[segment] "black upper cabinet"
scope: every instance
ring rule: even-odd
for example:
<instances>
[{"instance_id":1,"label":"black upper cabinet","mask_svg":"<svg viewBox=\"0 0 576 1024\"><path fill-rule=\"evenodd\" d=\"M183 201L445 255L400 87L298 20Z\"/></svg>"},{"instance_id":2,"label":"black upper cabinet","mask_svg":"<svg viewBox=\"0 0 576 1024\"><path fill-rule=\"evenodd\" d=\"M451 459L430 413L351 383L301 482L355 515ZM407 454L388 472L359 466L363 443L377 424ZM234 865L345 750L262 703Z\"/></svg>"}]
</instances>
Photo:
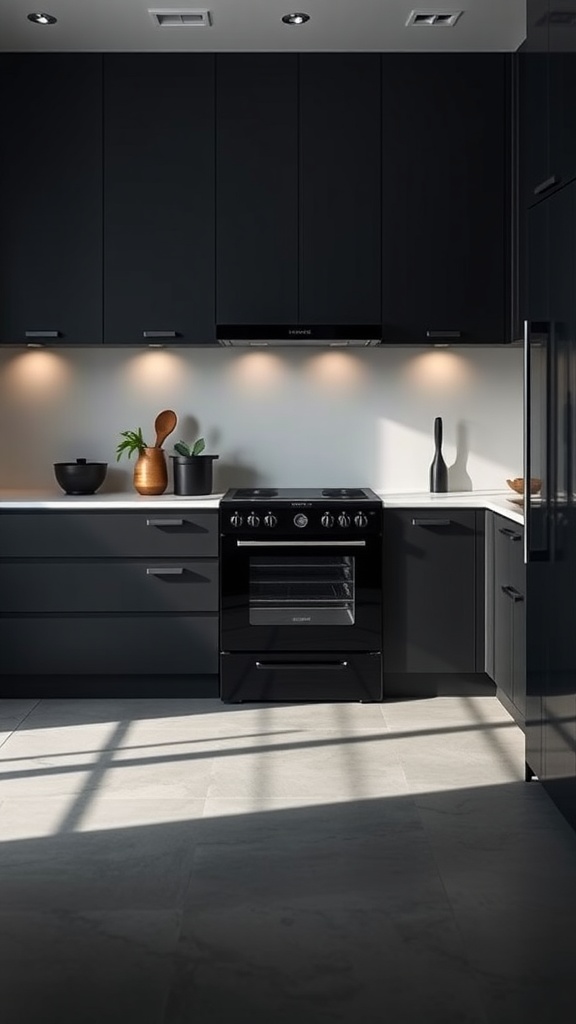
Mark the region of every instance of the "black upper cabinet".
<instances>
[{"instance_id":1,"label":"black upper cabinet","mask_svg":"<svg viewBox=\"0 0 576 1024\"><path fill-rule=\"evenodd\" d=\"M90 54L33 54L3 54L0 58L0 341L6 343L41 342L44 335L47 344L94 344L102 341L102 246L101 242L102 200L101 56Z\"/></svg>"},{"instance_id":2,"label":"black upper cabinet","mask_svg":"<svg viewBox=\"0 0 576 1024\"><path fill-rule=\"evenodd\" d=\"M298 322L298 56L289 54L226 54L217 56L216 140L217 252L216 294L217 322L221 324L278 324Z\"/></svg>"},{"instance_id":3,"label":"black upper cabinet","mask_svg":"<svg viewBox=\"0 0 576 1024\"><path fill-rule=\"evenodd\" d=\"M524 202L531 205L556 188L565 185L576 177L576 132L574 128L574 110L576 103L576 27L573 20L573 3L565 0L527 0L527 38L520 51L521 190Z\"/></svg>"},{"instance_id":4,"label":"black upper cabinet","mask_svg":"<svg viewBox=\"0 0 576 1024\"><path fill-rule=\"evenodd\" d=\"M343 325L380 323L380 61L377 55L335 54L227 54L217 56L217 319L219 324L255 325L303 323Z\"/></svg>"},{"instance_id":5,"label":"black upper cabinet","mask_svg":"<svg viewBox=\"0 0 576 1024\"><path fill-rule=\"evenodd\" d=\"M381 294L380 256L381 150L380 57L373 54L305 54L300 56L299 108L300 118L300 291L299 318L302 323L351 325L380 324Z\"/></svg>"},{"instance_id":6,"label":"black upper cabinet","mask_svg":"<svg viewBox=\"0 0 576 1024\"><path fill-rule=\"evenodd\" d=\"M509 67L507 55L494 53L388 54L382 56L382 75L383 281L382 316L384 341L397 343L470 342L482 343L511 341L507 305L510 247L509 211L506 202L509 165Z\"/></svg>"},{"instance_id":7,"label":"black upper cabinet","mask_svg":"<svg viewBox=\"0 0 576 1024\"><path fill-rule=\"evenodd\" d=\"M201 344L215 342L214 276L214 56L202 54L116 54L104 56L104 340L110 344L161 343Z\"/></svg>"},{"instance_id":8,"label":"black upper cabinet","mask_svg":"<svg viewBox=\"0 0 576 1024\"><path fill-rule=\"evenodd\" d=\"M549 96L549 23L548 16L549 0L527 0L527 37L519 52L520 118L520 190L523 202L528 205L539 200L541 192L554 185L550 181Z\"/></svg>"}]
</instances>

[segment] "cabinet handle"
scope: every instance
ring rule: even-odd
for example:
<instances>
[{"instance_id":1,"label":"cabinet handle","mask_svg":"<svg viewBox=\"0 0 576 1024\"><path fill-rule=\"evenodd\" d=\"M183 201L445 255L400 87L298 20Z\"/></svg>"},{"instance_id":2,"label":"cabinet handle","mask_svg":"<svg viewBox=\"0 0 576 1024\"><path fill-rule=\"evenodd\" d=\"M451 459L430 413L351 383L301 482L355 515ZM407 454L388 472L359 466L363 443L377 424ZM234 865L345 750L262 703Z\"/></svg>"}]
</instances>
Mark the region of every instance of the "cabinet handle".
<instances>
[{"instance_id":1,"label":"cabinet handle","mask_svg":"<svg viewBox=\"0 0 576 1024\"><path fill-rule=\"evenodd\" d=\"M512 541L521 541L521 534L517 533L514 531L507 528L499 528L499 532L505 536Z\"/></svg>"},{"instance_id":2,"label":"cabinet handle","mask_svg":"<svg viewBox=\"0 0 576 1024\"><path fill-rule=\"evenodd\" d=\"M144 338L164 339L173 338L177 337L177 331L148 331L144 330L142 333Z\"/></svg>"},{"instance_id":3,"label":"cabinet handle","mask_svg":"<svg viewBox=\"0 0 576 1024\"><path fill-rule=\"evenodd\" d=\"M412 518L412 525L415 526L425 527L434 526L446 527L451 525L451 520L447 519L436 519L416 518Z\"/></svg>"},{"instance_id":4,"label":"cabinet handle","mask_svg":"<svg viewBox=\"0 0 576 1024\"><path fill-rule=\"evenodd\" d=\"M518 592L514 587L501 585L501 590L516 603L524 600L523 595Z\"/></svg>"},{"instance_id":5,"label":"cabinet handle","mask_svg":"<svg viewBox=\"0 0 576 1024\"><path fill-rule=\"evenodd\" d=\"M56 338L60 337L61 332L57 331L49 330L28 330L24 332L26 338Z\"/></svg>"},{"instance_id":6,"label":"cabinet handle","mask_svg":"<svg viewBox=\"0 0 576 1024\"><path fill-rule=\"evenodd\" d=\"M551 176L540 183L533 189L533 195L539 195L543 193L555 185L560 183L560 178L555 175L551 175Z\"/></svg>"},{"instance_id":7,"label":"cabinet handle","mask_svg":"<svg viewBox=\"0 0 576 1024\"><path fill-rule=\"evenodd\" d=\"M455 331L451 330L437 331L439 330L426 330L426 336L431 339L454 339L461 338L462 332L458 330Z\"/></svg>"},{"instance_id":8,"label":"cabinet handle","mask_svg":"<svg viewBox=\"0 0 576 1024\"><path fill-rule=\"evenodd\" d=\"M181 575L185 572L183 567L148 567L146 570L146 575L153 576L177 575Z\"/></svg>"},{"instance_id":9,"label":"cabinet handle","mask_svg":"<svg viewBox=\"0 0 576 1024\"><path fill-rule=\"evenodd\" d=\"M294 669L313 670L323 670L327 669L336 670L341 670L348 667L348 661L330 662L291 662L287 663L279 662L265 662L255 661L255 667L259 670L266 670L271 669L275 671L280 670L290 670Z\"/></svg>"},{"instance_id":10,"label":"cabinet handle","mask_svg":"<svg viewBox=\"0 0 576 1024\"><path fill-rule=\"evenodd\" d=\"M179 519L172 518L168 519L147 519L146 524L148 526L154 527L175 526L179 527L184 525L184 519Z\"/></svg>"}]
</instances>

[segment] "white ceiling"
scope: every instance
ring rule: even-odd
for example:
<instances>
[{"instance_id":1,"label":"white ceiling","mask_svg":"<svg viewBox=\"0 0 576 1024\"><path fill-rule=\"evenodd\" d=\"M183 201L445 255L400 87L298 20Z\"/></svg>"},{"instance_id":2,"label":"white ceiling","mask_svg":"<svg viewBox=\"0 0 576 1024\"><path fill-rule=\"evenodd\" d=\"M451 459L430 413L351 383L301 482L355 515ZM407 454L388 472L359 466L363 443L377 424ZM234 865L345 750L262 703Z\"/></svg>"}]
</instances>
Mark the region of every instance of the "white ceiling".
<instances>
[{"instance_id":1,"label":"white ceiling","mask_svg":"<svg viewBox=\"0 0 576 1024\"><path fill-rule=\"evenodd\" d=\"M196 9L202 5L194 0L69 0L0 0L0 51L334 51L515 51L525 38L526 0L449 0L447 4L426 0L420 4L415 0L213 0L205 6L212 12L213 24L210 28L158 28L148 13L148 8ZM405 27L406 20L413 9L438 13L465 12L454 27ZM282 24L281 16L294 11L305 11L312 19L302 27ZM28 22L26 15L34 10L57 16L57 25L44 26Z\"/></svg>"}]
</instances>

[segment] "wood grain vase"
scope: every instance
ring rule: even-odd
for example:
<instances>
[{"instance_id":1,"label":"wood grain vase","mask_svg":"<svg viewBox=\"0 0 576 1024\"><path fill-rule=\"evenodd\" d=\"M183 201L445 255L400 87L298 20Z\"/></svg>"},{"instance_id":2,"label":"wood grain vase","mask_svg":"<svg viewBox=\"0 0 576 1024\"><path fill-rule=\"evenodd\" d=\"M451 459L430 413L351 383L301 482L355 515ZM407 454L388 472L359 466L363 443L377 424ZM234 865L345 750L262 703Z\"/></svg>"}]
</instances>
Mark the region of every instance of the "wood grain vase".
<instances>
[{"instance_id":1,"label":"wood grain vase","mask_svg":"<svg viewBox=\"0 0 576 1024\"><path fill-rule=\"evenodd\" d=\"M139 455L134 468L134 487L141 495L162 495L166 489L168 481L167 465L163 448L148 447Z\"/></svg>"}]
</instances>

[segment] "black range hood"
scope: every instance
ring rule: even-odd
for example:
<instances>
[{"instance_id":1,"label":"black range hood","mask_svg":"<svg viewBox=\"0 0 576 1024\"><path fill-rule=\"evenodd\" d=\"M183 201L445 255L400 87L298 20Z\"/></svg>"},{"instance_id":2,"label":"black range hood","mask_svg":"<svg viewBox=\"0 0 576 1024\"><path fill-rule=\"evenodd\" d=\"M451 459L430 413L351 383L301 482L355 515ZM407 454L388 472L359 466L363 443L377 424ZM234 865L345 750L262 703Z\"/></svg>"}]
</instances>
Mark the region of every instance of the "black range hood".
<instances>
[{"instance_id":1,"label":"black range hood","mask_svg":"<svg viewBox=\"0 0 576 1024\"><path fill-rule=\"evenodd\" d=\"M382 325L341 326L311 325L217 325L217 340L220 345L236 347L264 347L269 346L310 347L316 346L329 347L366 347L380 345L382 338Z\"/></svg>"}]
</instances>

